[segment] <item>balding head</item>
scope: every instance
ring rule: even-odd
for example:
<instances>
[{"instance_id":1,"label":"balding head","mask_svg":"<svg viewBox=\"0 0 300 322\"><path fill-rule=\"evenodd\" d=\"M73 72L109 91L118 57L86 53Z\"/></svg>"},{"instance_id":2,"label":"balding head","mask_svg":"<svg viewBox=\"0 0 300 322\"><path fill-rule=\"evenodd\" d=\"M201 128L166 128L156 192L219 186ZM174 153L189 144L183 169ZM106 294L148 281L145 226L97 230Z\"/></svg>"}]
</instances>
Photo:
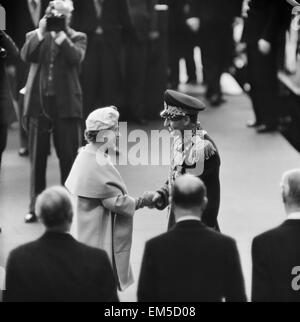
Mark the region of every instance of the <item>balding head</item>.
<instances>
[{"instance_id":1,"label":"balding head","mask_svg":"<svg viewBox=\"0 0 300 322\"><path fill-rule=\"evenodd\" d=\"M181 216L185 214L190 215L192 214L196 216L201 217L203 212L207 206L206 188L203 182L198 178L192 175L185 175L178 178L175 182L173 190L172 199L172 205L176 215L176 217L178 213Z\"/></svg>"},{"instance_id":2,"label":"balding head","mask_svg":"<svg viewBox=\"0 0 300 322\"><path fill-rule=\"evenodd\" d=\"M282 181L282 187L283 191L282 192L285 205L290 211L300 210L300 169L297 169L286 172L283 176Z\"/></svg>"},{"instance_id":3,"label":"balding head","mask_svg":"<svg viewBox=\"0 0 300 322\"><path fill-rule=\"evenodd\" d=\"M73 210L71 201L70 196L66 189L62 187L53 187L46 190L38 196L36 204L36 214L41 220L45 226L47 230L54 230L66 232L70 229L73 217Z\"/></svg>"}]
</instances>

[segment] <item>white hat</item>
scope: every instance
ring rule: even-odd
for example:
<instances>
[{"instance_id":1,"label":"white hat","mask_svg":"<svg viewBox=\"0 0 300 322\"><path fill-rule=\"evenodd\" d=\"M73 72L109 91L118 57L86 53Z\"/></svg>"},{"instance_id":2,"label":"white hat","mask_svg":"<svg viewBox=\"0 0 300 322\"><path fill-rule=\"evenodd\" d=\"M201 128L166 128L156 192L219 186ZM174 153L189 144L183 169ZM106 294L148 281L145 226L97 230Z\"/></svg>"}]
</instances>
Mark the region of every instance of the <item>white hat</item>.
<instances>
[{"instance_id":1,"label":"white hat","mask_svg":"<svg viewBox=\"0 0 300 322\"><path fill-rule=\"evenodd\" d=\"M118 124L119 119L120 115L116 107L112 106L111 107L107 107L98 109L91 113L88 117L86 121L86 130L89 131L98 131L111 129L117 126Z\"/></svg>"}]
</instances>

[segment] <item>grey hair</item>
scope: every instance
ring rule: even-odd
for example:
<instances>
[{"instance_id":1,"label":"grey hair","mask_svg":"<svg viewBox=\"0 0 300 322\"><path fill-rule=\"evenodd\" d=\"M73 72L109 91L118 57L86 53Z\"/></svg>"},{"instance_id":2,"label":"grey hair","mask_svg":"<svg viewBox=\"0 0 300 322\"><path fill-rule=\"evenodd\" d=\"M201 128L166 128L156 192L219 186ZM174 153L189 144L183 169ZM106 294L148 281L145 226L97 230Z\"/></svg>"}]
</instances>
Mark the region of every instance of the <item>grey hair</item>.
<instances>
[{"instance_id":1,"label":"grey hair","mask_svg":"<svg viewBox=\"0 0 300 322\"><path fill-rule=\"evenodd\" d=\"M85 134L85 138L88 143L96 143L98 134L99 134L99 131L87 131L86 129Z\"/></svg>"},{"instance_id":2,"label":"grey hair","mask_svg":"<svg viewBox=\"0 0 300 322\"><path fill-rule=\"evenodd\" d=\"M46 190L39 195L36 202L36 214L41 220L47 228L53 228L61 226L72 223L73 215L73 209L71 200L70 195L66 189L62 187L58 186L57 187L53 187Z\"/></svg>"},{"instance_id":3,"label":"grey hair","mask_svg":"<svg viewBox=\"0 0 300 322\"><path fill-rule=\"evenodd\" d=\"M282 185L283 193L287 203L290 205L300 206L300 169L296 169L285 172L282 178Z\"/></svg>"}]
</instances>

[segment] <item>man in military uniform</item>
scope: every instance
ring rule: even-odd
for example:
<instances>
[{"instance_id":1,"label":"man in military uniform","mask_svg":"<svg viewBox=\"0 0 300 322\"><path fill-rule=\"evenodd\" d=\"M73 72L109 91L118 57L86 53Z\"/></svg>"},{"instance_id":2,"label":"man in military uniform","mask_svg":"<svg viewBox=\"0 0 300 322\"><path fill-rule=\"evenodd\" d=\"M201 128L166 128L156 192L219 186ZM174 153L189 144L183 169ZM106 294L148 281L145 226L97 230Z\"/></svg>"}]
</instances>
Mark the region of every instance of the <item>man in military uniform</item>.
<instances>
[{"instance_id":1,"label":"man in military uniform","mask_svg":"<svg viewBox=\"0 0 300 322\"><path fill-rule=\"evenodd\" d=\"M214 229L219 230L217 219L220 205L220 183L219 176L221 161L216 145L197 121L199 112L205 110L205 105L197 99L174 91L168 90L165 94L165 110L160 114L165 120L165 126L170 128L174 139L171 147L170 174L167 183L159 190L153 194L153 206L160 210L164 209L169 205L170 197L170 192L177 177L189 173L198 176L205 184L207 188L208 205L202 218L203 223ZM170 230L176 222L171 208L170 211L169 224L168 226Z\"/></svg>"}]
</instances>

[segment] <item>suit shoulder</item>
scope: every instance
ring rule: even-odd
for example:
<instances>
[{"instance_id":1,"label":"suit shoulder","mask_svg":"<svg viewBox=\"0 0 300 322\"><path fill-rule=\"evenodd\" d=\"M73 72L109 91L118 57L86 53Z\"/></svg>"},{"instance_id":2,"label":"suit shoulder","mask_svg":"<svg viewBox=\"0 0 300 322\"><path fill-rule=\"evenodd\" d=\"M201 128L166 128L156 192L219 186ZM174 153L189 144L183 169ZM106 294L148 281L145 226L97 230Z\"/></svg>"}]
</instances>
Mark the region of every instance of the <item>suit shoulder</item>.
<instances>
[{"instance_id":1,"label":"suit shoulder","mask_svg":"<svg viewBox=\"0 0 300 322\"><path fill-rule=\"evenodd\" d=\"M92 256L96 258L104 260L108 258L108 257L105 251L100 249L88 246L79 242L77 242L77 245L80 250L87 256Z\"/></svg>"},{"instance_id":2,"label":"suit shoulder","mask_svg":"<svg viewBox=\"0 0 300 322\"><path fill-rule=\"evenodd\" d=\"M210 228L207 228L208 238L212 239L210 240L215 240L218 244L229 247L236 247L236 240L233 238L224 234L217 232Z\"/></svg>"},{"instance_id":3,"label":"suit shoulder","mask_svg":"<svg viewBox=\"0 0 300 322\"><path fill-rule=\"evenodd\" d=\"M253 244L258 244L263 243L267 241L277 237L279 235L283 233L284 233L285 229L284 229L283 225L277 227L267 231L257 236L253 239Z\"/></svg>"},{"instance_id":4,"label":"suit shoulder","mask_svg":"<svg viewBox=\"0 0 300 322\"><path fill-rule=\"evenodd\" d=\"M202 229L199 233L199 236L206 238L206 239L225 247L232 247L236 245L236 241L231 237L222 234L217 232L212 229L208 228L207 228L203 231ZM172 230L170 231L165 233L148 241L147 243L147 247L153 248L160 247L166 242L174 240L175 239L178 232L176 230ZM187 229L187 234L189 234L189 232Z\"/></svg>"},{"instance_id":5,"label":"suit shoulder","mask_svg":"<svg viewBox=\"0 0 300 322\"><path fill-rule=\"evenodd\" d=\"M153 238L146 242L146 248L151 248L159 246L162 244L171 237L172 233L172 231L168 231L168 232L162 234L154 238Z\"/></svg>"},{"instance_id":6,"label":"suit shoulder","mask_svg":"<svg viewBox=\"0 0 300 322\"><path fill-rule=\"evenodd\" d=\"M12 250L9 256L12 260L13 257L14 259L17 258L29 255L31 251L37 247L39 243L38 241L35 241L28 243L18 247Z\"/></svg>"},{"instance_id":7,"label":"suit shoulder","mask_svg":"<svg viewBox=\"0 0 300 322\"><path fill-rule=\"evenodd\" d=\"M285 230L284 225L280 225L265 232L255 237L256 240L261 240L271 238L279 234L284 232Z\"/></svg>"}]
</instances>

